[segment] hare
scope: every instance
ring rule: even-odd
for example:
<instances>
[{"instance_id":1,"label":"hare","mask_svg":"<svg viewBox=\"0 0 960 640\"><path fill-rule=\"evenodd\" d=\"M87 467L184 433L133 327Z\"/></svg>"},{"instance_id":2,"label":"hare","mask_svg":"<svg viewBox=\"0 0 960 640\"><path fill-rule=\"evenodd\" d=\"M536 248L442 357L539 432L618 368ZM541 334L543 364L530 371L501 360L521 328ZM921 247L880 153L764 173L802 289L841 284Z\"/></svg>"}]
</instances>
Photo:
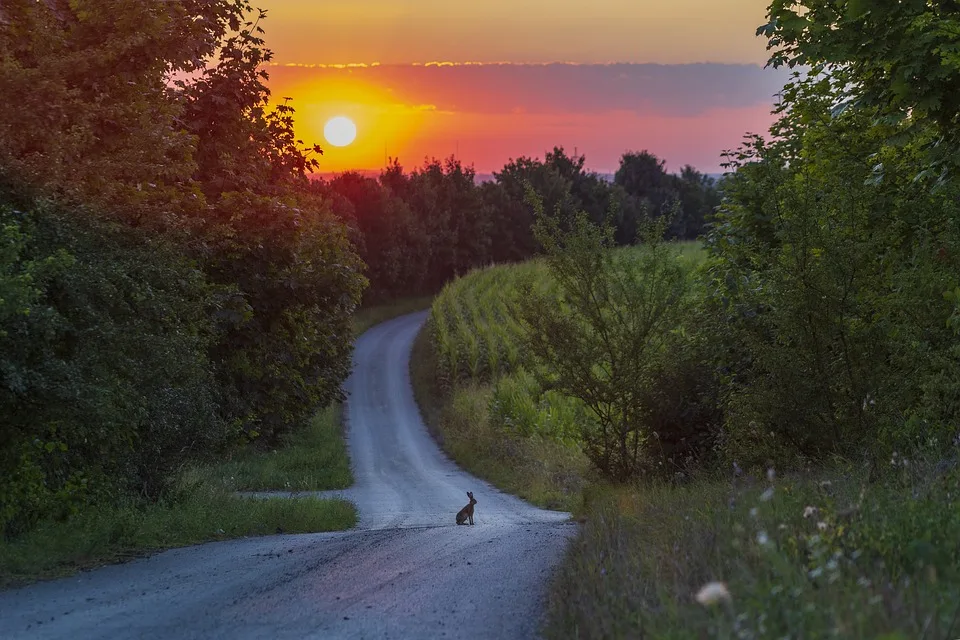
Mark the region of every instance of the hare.
<instances>
[{"instance_id":1,"label":"hare","mask_svg":"<svg viewBox=\"0 0 960 640\"><path fill-rule=\"evenodd\" d=\"M474 516L474 506L477 502L471 492L467 492L469 499L469 503L456 514L456 521L457 525L464 525L468 519L470 525L474 525L473 514Z\"/></svg>"}]
</instances>

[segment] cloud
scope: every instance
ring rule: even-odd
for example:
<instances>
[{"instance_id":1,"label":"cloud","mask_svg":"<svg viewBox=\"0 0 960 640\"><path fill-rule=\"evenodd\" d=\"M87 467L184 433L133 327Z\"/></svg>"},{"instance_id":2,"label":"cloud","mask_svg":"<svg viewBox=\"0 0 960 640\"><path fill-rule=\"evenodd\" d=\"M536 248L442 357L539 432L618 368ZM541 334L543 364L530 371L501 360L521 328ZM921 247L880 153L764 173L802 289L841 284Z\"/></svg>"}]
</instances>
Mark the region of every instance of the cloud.
<instances>
[{"instance_id":1,"label":"cloud","mask_svg":"<svg viewBox=\"0 0 960 640\"><path fill-rule=\"evenodd\" d=\"M742 108L774 103L776 94L789 78L789 71L765 69L757 65L707 63L670 65L621 63L599 64L551 63L539 64L487 63L459 63L436 61L417 65L388 65L358 63L331 65L276 65L269 69L272 78L283 84L348 79L384 89L406 104L433 104L438 111L489 114L523 113L530 114L632 112L648 115L694 117L715 109Z\"/></svg>"}]
</instances>

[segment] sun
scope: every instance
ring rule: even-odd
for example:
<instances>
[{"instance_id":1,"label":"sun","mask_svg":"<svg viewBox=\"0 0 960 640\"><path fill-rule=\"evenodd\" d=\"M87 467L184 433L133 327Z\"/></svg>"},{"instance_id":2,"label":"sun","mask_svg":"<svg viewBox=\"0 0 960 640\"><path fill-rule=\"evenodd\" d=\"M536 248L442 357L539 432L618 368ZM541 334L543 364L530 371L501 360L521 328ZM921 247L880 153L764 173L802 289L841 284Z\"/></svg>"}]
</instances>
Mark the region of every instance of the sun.
<instances>
[{"instance_id":1,"label":"sun","mask_svg":"<svg viewBox=\"0 0 960 640\"><path fill-rule=\"evenodd\" d=\"M330 144L339 147L343 147L349 145L355 140L357 133L356 125L348 118L344 116L339 116L331 119L324 125L324 136Z\"/></svg>"}]
</instances>

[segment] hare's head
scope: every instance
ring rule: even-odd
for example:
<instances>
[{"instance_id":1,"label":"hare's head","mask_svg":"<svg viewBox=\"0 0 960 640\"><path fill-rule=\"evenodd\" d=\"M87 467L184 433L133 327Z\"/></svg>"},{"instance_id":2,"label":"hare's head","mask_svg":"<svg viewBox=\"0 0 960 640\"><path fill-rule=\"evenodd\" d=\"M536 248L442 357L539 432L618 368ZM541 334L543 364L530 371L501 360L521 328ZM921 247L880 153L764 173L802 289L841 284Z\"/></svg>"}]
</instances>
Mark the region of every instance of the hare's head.
<instances>
[{"instance_id":1,"label":"hare's head","mask_svg":"<svg viewBox=\"0 0 960 640\"><path fill-rule=\"evenodd\" d=\"M474 497L472 493L473 492L467 492L467 494L470 500L470 504L476 504L477 502Z\"/></svg>"}]
</instances>

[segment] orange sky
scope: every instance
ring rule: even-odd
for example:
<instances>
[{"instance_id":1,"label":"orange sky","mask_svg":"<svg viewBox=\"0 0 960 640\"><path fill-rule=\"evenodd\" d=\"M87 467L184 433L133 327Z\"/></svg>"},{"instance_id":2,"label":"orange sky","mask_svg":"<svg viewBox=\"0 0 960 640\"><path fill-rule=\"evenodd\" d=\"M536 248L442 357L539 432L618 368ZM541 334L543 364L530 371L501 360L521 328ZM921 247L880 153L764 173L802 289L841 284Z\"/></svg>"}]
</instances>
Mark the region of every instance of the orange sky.
<instances>
[{"instance_id":1,"label":"orange sky","mask_svg":"<svg viewBox=\"0 0 960 640\"><path fill-rule=\"evenodd\" d=\"M274 54L270 83L275 98L292 96L299 136L324 147L321 172L383 167L385 152L410 169L427 158L454 155L483 173L499 170L505 162L520 155L539 156L557 144L584 154L589 168L603 172L615 170L622 152L646 148L667 160L670 171L688 163L706 172L719 172L720 151L737 145L746 131L762 133L771 123L770 106L785 74L760 69L766 58L765 43L753 33L764 20L766 1L626 0L487 0L483 3L455 3L444 0L355 0L343 2L308 0L263 0L257 4L268 10L265 39ZM359 135L351 146L339 148L327 144L322 135L324 122L339 114L355 120ZM514 64L436 66L436 61ZM688 65L701 62L723 63L714 65Z\"/></svg>"}]
</instances>

